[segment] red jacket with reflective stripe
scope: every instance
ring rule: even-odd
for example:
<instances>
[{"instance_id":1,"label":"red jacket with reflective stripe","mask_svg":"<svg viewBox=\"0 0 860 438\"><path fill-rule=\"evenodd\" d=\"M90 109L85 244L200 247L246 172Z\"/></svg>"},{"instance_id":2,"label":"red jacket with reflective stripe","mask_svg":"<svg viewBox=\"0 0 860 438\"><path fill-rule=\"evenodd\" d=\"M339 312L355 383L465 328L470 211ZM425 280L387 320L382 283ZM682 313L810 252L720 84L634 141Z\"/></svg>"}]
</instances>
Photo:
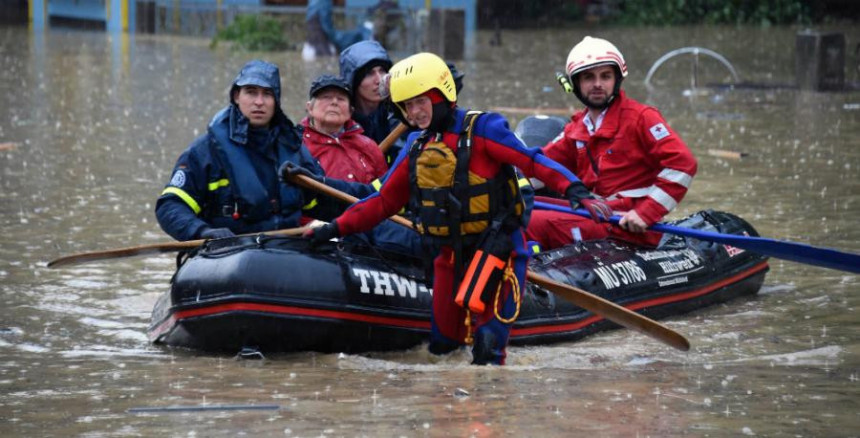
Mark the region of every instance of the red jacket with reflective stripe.
<instances>
[{"instance_id":1,"label":"red jacket with reflective stripe","mask_svg":"<svg viewBox=\"0 0 860 438\"><path fill-rule=\"evenodd\" d=\"M594 194L611 199L619 198L619 201L610 201L610 205L619 210L635 209L642 219L650 225L657 222L673 209L684 197L697 170L697 161L685 144L669 126L657 110L630 99L621 91L607 111L599 129L591 137L583 121L588 110L577 112L565 127L563 134L543 148L545 155L572 170Z\"/></svg>"},{"instance_id":2,"label":"red jacket with reflective stripe","mask_svg":"<svg viewBox=\"0 0 860 438\"><path fill-rule=\"evenodd\" d=\"M302 134L303 142L313 157L319 161L325 172L326 176L351 182L370 183L385 174L388 169L385 159L377 144L370 138L364 135L361 126L351 119L345 123L345 130L337 137L322 133L309 125L309 121L306 117L301 123L304 129Z\"/></svg>"}]
</instances>

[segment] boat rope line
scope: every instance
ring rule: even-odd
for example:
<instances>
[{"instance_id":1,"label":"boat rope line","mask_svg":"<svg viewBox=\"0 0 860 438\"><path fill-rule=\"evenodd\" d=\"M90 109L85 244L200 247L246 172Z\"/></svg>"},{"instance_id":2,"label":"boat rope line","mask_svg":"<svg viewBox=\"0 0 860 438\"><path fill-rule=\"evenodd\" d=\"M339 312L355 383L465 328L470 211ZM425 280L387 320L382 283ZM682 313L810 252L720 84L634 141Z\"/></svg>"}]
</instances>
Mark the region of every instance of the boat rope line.
<instances>
[{"instance_id":1,"label":"boat rope line","mask_svg":"<svg viewBox=\"0 0 860 438\"><path fill-rule=\"evenodd\" d=\"M692 291L651 299L640 301L630 304L625 304L624 307L633 310L637 310L649 307L683 301L702 296L715 291L729 285L746 279L764 270L768 269L769 264L765 261L750 268L731 277L723 279L709 285ZM569 331L578 330L604 319L603 317L594 315L583 320L572 323L549 326L531 327L514 327L511 332L512 339L517 337L547 334Z\"/></svg>"}]
</instances>

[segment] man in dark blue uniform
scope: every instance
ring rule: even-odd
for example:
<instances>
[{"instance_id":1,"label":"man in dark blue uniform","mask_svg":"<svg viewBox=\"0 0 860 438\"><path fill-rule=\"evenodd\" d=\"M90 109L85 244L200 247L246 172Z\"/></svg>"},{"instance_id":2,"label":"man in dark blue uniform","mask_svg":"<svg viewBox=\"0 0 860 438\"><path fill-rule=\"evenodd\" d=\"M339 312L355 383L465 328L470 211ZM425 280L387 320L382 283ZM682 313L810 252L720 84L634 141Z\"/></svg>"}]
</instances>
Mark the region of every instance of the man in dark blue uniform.
<instances>
[{"instance_id":1,"label":"man in dark blue uniform","mask_svg":"<svg viewBox=\"0 0 860 438\"><path fill-rule=\"evenodd\" d=\"M338 202L293 185L280 183L278 169L287 162L303 167L316 175L324 175L323 170L303 145L294 125L280 108L281 87L278 66L264 61L252 60L242 68L229 91L229 105L216 114L210 122L206 133L194 140L178 159L170 180L156 203L156 216L162 229L177 240L205 239L228 237L238 234L259 232L299 226L302 214L325 220L335 216L344 208ZM359 186L336 180L327 180L328 185L357 196L363 196Z\"/></svg>"}]
</instances>

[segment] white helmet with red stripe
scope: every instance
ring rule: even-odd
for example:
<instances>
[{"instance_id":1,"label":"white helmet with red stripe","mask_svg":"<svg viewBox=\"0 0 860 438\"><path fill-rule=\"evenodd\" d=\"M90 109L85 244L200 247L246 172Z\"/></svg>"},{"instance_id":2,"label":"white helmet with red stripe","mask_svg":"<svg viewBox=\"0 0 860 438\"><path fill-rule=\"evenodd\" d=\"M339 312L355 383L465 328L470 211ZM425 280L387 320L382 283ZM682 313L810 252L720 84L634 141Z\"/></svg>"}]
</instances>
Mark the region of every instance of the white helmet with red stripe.
<instances>
[{"instance_id":1,"label":"white helmet with red stripe","mask_svg":"<svg viewBox=\"0 0 860 438\"><path fill-rule=\"evenodd\" d=\"M567 58L566 67L566 71L568 75L572 80L575 75L585 70L602 65L613 65L617 67L622 78L627 76L627 66L621 53L613 44L608 41L603 39L586 36L583 40L572 48Z\"/></svg>"},{"instance_id":2,"label":"white helmet with red stripe","mask_svg":"<svg viewBox=\"0 0 860 438\"><path fill-rule=\"evenodd\" d=\"M614 66L617 74L615 88L613 92L613 98L617 95L622 81L627 75L627 67L623 56L616 46L608 41L603 39L586 36L583 40L574 46L571 50L567 58L566 67L566 72L573 86L574 92L581 101L585 102L581 96L576 76L582 72L595 67L606 65ZM611 102L611 98L607 103Z\"/></svg>"}]
</instances>

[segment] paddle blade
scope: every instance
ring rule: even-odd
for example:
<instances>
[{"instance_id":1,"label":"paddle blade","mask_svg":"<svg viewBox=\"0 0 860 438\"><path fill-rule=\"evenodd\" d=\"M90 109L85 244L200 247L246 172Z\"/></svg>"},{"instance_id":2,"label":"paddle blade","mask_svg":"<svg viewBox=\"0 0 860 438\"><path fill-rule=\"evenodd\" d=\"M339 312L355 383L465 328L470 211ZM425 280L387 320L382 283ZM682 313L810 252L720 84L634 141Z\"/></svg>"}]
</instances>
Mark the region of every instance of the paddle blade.
<instances>
[{"instance_id":1,"label":"paddle blade","mask_svg":"<svg viewBox=\"0 0 860 438\"><path fill-rule=\"evenodd\" d=\"M56 268L98 261L147 255L169 252L175 252L196 247L203 243L203 239L194 241L163 243L101 251L83 253L64 256L48 262L47 268Z\"/></svg>"},{"instance_id":2,"label":"paddle blade","mask_svg":"<svg viewBox=\"0 0 860 438\"><path fill-rule=\"evenodd\" d=\"M690 347L689 341L681 334L660 323L598 296L572 286L529 271L527 275L528 280L548 290L580 307L629 329L637 331L660 341L672 347L682 351L688 351Z\"/></svg>"},{"instance_id":3,"label":"paddle blade","mask_svg":"<svg viewBox=\"0 0 860 438\"><path fill-rule=\"evenodd\" d=\"M65 256L58 258L47 263L47 268L56 268L98 261L139 256L148 255L194 249L204 243L204 239L186 241L162 243L100 251L82 253ZM263 233L254 233L244 234L240 236L266 235L273 236L295 236L303 234L307 227L292 228L270 231Z\"/></svg>"},{"instance_id":4,"label":"paddle blade","mask_svg":"<svg viewBox=\"0 0 860 438\"><path fill-rule=\"evenodd\" d=\"M860 274L860 255L844 252L829 248L817 247L802 243L758 237L729 234L679 227L667 224L655 224L650 230L724 244L751 251L762 255L822 267ZM536 201L535 208L556 211L591 218L586 210L573 210L567 207L544 202ZM610 222L617 224L620 216L611 216Z\"/></svg>"}]
</instances>

